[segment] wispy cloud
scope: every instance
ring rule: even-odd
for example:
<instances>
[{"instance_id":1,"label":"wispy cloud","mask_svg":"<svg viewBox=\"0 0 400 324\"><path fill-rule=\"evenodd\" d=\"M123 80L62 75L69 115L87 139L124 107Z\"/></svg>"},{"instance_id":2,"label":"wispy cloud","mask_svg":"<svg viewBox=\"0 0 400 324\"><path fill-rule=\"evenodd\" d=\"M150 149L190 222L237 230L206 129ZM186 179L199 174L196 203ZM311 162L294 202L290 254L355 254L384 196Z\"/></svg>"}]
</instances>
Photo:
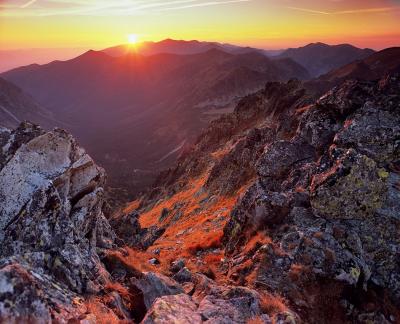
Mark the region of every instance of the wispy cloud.
<instances>
[{"instance_id":1,"label":"wispy cloud","mask_svg":"<svg viewBox=\"0 0 400 324\"><path fill-rule=\"evenodd\" d=\"M217 1L201 3L196 3L188 5L175 7L166 8L162 9L163 11L174 10L179 10L197 7L202 7L219 5L223 5L235 3L246 2L250 2L253 0L228 0L226 1Z\"/></svg>"},{"instance_id":2,"label":"wispy cloud","mask_svg":"<svg viewBox=\"0 0 400 324\"><path fill-rule=\"evenodd\" d=\"M326 15L346 15L353 14L374 13L380 13L391 12L395 11L400 10L400 6L388 7L371 8L355 9L351 10L335 11L325 11L315 10L306 8L294 7L290 6L285 8L298 11L309 13L311 14Z\"/></svg>"},{"instance_id":3,"label":"wispy cloud","mask_svg":"<svg viewBox=\"0 0 400 324\"><path fill-rule=\"evenodd\" d=\"M304 12L308 13L317 14L326 15L330 15L331 13L325 11L321 11L309 9L305 8L293 7L290 6L285 8L289 9Z\"/></svg>"},{"instance_id":4,"label":"wispy cloud","mask_svg":"<svg viewBox=\"0 0 400 324\"><path fill-rule=\"evenodd\" d=\"M180 10L198 7L204 7L249 2L254 0L217 0L213 1L207 0L122 0L115 1L105 0L98 0L94 1L90 0L22 0L7 1L0 3L0 9L5 10L0 14L8 16L61 16L74 15L97 16L123 16L144 14L161 12L168 10Z\"/></svg>"},{"instance_id":5,"label":"wispy cloud","mask_svg":"<svg viewBox=\"0 0 400 324\"><path fill-rule=\"evenodd\" d=\"M37 0L32 0L22 5L21 6L20 8L26 8L35 3Z\"/></svg>"}]
</instances>

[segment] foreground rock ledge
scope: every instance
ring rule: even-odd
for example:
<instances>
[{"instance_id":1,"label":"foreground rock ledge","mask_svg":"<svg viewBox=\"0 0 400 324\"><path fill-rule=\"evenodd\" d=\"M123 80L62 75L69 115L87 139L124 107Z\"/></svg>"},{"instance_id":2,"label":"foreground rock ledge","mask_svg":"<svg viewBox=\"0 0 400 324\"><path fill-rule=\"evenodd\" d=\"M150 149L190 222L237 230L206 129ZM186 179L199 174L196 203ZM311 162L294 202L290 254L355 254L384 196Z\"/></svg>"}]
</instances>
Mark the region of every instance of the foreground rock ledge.
<instances>
[{"instance_id":1,"label":"foreground rock ledge","mask_svg":"<svg viewBox=\"0 0 400 324\"><path fill-rule=\"evenodd\" d=\"M107 274L100 261L95 249L111 247L114 235L102 211L105 174L75 141L72 136L59 128L47 133L38 127L28 123L23 123L14 131L0 129L0 273L0 315L3 320L19 322L23 321L48 322L52 320L66 321L70 318L77 318L79 314L86 310L79 308L78 295L96 292L107 279Z\"/></svg>"}]
</instances>

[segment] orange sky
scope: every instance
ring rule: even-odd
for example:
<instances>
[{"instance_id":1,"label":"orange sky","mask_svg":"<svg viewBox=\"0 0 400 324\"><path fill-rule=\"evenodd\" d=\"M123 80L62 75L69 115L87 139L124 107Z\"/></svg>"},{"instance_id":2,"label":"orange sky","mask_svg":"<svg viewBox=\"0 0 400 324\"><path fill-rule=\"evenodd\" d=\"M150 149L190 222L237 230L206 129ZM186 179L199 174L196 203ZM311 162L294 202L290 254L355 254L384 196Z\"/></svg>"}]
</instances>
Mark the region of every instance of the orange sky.
<instances>
[{"instance_id":1,"label":"orange sky","mask_svg":"<svg viewBox=\"0 0 400 324\"><path fill-rule=\"evenodd\" d=\"M126 42L128 34L137 33L141 40L160 40L165 38L211 40L265 48L279 48L300 46L311 42L320 41L332 44L348 42L358 46L379 49L400 44L400 1L376 0L326 0L322 1L310 0L0 0L0 49L41 48L93 48L98 49Z\"/></svg>"}]
</instances>

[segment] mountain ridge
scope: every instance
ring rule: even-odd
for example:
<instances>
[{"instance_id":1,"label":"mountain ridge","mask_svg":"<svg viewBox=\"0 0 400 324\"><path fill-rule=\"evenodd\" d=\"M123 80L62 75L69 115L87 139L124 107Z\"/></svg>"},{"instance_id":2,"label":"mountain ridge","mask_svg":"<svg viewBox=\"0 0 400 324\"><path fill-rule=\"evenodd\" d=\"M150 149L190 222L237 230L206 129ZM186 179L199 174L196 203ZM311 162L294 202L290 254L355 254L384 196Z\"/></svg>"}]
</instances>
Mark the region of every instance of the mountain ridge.
<instances>
[{"instance_id":1,"label":"mountain ridge","mask_svg":"<svg viewBox=\"0 0 400 324\"><path fill-rule=\"evenodd\" d=\"M156 168L156 172L167 165L154 163L176 148L185 138L189 143L209 121L233 106L239 98L260 88L269 80L287 80L294 77L305 79L309 77L305 69L293 62L271 59L262 54L255 52L236 54L227 53L218 49L211 49L205 52L190 55L162 54L143 56L135 53L119 57L112 57L97 51L89 51L72 60L64 62L55 62L42 66L24 67L7 72L2 75L20 86L35 97L41 104L54 113L64 122L72 126L68 128L100 163L107 168L114 184L118 184L136 169ZM131 144L139 148L142 153L130 152ZM180 152L176 152L166 163L172 161ZM132 181L129 188L139 186ZM133 139L129 143L126 138ZM140 174L138 181L142 181Z\"/></svg>"},{"instance_id":2,"label":"mountain ridge","mask_svg":"<svg viewBox=\"0 0 400 324\"><path fill-rule=\"evenodd\" d=\"M363 59L376 52L371 49L361 49L349 44L329 45L317 42L319 43L311 43L303 47L297 48L291 48L286 50L278 56L283 57L289 57L306 68L313 77L317 77L328 72L333 69L338 68L351 62L359 59Z\"/></svg>"}]
</instances>

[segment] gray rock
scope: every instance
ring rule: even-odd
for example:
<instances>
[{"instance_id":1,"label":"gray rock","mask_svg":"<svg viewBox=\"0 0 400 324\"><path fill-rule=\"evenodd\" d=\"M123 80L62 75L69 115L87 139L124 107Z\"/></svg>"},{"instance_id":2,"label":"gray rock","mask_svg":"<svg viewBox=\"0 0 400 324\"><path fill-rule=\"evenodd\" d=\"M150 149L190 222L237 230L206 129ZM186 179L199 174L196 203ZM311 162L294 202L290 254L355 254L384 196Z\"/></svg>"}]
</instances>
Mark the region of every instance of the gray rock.
<instances>
[{"instance_id":1,"label":"gray rock","mask_svg":"<svg viewBox=\"0 0 400 324\"><path fill-rule=\"evenodd\" d=\"M143 273L143 277L139 278L132 278L131 281L132 285L143 295L143 303L147 310L151 307L153 303L158 297L181 294L184 292L181 286L173 280L161 274L157 274L152 272Z\"/></svg>"},{"instance_id":2,"label":"gray rock","mask_svg":"<svg viewBox=\"0 0 400 324\"><path fill-rule=\"evenodd\" d=\"M173 275L173 279L180 283L189 282L192 280L192 274L188 268L184 267L175 274Z\"/></svg>"},{"instance_id":3,"label":"gray rock","mask_svg":"<svg viewBox=\"0 0 400 324\"><path fill-rule=\"evenodd\" d=\"M177 294L179 295L164 296L157 299L143 320L141 324L166 324L171 323L194 324L198 324L203 323L200 315L196 311L197 307L190 297L184 294Z\"/></svg>"},{"instance_id":4,"label":"gray rock","mask_svg":"<svg viewBox=\"0 0 400 324\"><path fill-rule=\"evenodd\" d=\"M177 260L172 262L170 266L170 271L174 273L176 273L178 272L185 267L185 260L183 259L179 259Z\"/></svg>"},{"instance_id":5,"label":"gray rock","mask_svg":"<svg viewBox=\"0 0 400 324\"><path fill-rule=\"evenodd\" d=\"M55 304L61 311L55 316L60 320L71 319L82 311L73 304L73 299L81 294L98 291L108 276L101 263L97 254L98 249L112 247L115 236L102 212L105 174L84 151L69 134L62 130L56 129L50 132L45 132L38 127L24 122L14 131L0 133L2 143L6 142L0 153L0 242L0 274L3 287L0 292L3 310L0 314L11 320L19 317L31 316L45 322L54 312ZM12 293L9 283L15 284Z\"/></svg>"}]
</instances>

